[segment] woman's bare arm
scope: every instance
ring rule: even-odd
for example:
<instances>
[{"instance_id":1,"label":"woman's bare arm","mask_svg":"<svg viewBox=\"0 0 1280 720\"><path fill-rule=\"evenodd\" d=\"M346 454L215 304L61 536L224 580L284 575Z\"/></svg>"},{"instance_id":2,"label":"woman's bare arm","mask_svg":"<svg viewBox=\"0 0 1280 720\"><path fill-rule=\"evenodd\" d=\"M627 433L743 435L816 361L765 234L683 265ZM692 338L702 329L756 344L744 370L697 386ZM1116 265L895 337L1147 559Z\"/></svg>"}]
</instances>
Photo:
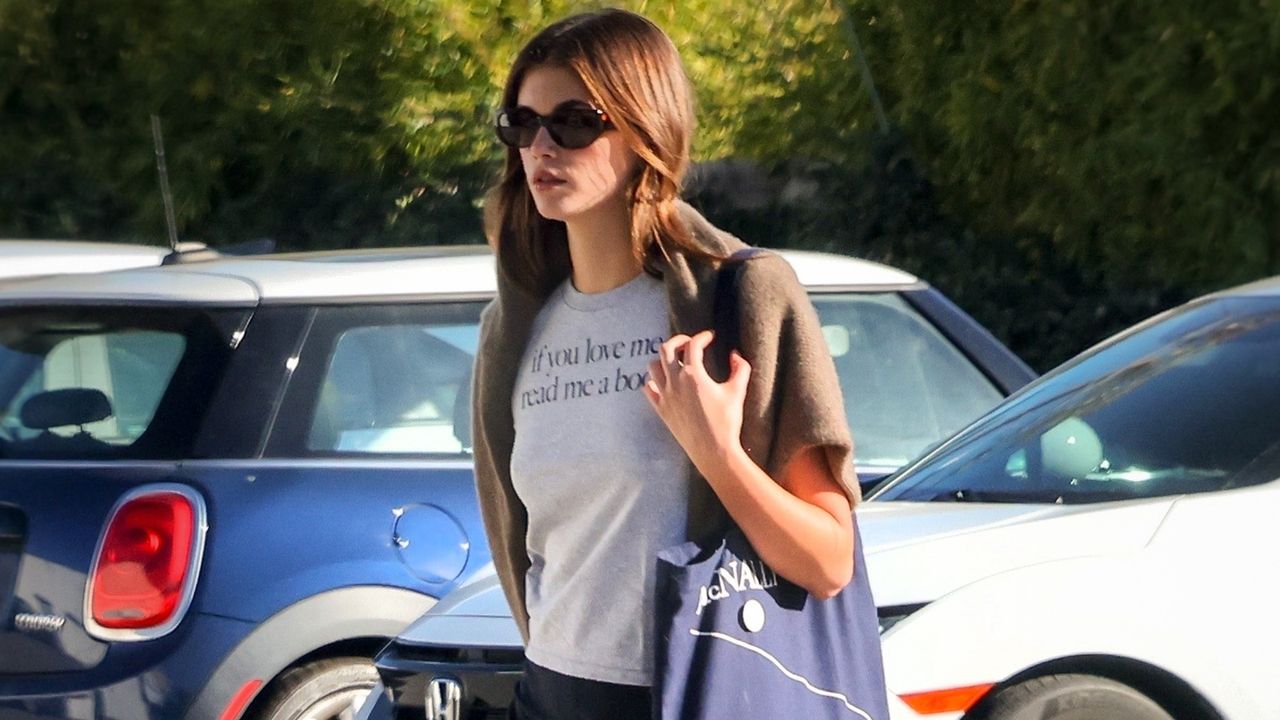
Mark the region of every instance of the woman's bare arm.
<instances>
[{"instance_id":1,"label":"woman's bare arm","mask_svg":"<svg viewBox=\"0 0 1280 720\"><path fill-rule=\"evenodd\" d=\"M757 551L776 572L820 598L832 597L848 584L853 575L853 521L849 500L839 485L820 448L811 447L795 455L776 482L749 457L740 442L743 408L751 367L735 352L731 357L730 378L718 384L706 373L702 357L713 336L709 330L693 336L678 335L663 343L658 358L650 366L650 379L644 388L647 398Z\"/></svg>"}]
</instances>

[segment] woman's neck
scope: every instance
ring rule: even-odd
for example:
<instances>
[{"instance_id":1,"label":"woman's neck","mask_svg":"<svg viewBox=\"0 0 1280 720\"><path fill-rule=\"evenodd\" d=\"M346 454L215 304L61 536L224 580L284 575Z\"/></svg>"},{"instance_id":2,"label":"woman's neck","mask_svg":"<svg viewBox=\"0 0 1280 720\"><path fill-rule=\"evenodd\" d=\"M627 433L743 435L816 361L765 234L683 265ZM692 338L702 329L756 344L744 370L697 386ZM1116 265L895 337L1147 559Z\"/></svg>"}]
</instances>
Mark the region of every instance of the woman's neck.
<instances>
[{"instance_id":1,"label":"woman's neck","mask_svg":"<svg viewBox=\"0 0 1280 720\"><path fill-rule=\"evenodd\" d=\"M570 257L572 265L572 281L575 288L582 293L600 293L619 287L637 276L642 268L631 251L630 213L623 208L604 208L588 217L580 217L566 223Z\"/></svg>"}]
</instances>

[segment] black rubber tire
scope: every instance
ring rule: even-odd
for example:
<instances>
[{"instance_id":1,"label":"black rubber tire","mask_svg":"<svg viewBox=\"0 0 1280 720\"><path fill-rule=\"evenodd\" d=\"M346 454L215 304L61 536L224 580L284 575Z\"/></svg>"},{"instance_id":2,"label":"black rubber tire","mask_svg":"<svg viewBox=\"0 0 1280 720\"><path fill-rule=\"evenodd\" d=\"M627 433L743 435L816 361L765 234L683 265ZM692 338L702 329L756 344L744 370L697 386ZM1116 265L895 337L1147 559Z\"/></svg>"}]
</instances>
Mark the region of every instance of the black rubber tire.
<instances>
[{"instance_id":1,"label":"black rubber tire","mask_svg":"<svg viewBox=\"0 0 1280 720\"><path fill-rule=\"evenodd\" d=\"M367 692L378 682L378 676L370 658L343 657L321 660L293 668L281 674L272 684L258 712L253 716L258 720L346 720L353 718Z\"/></svg>"},{"instance_id":2,"label":"black rubber tire","mask_svg":"<svg viewBox=\"0 0 1280 720\"><path fill-rule=\"evenodd\" d=\"M1156 703L1132 687L1110 679L1082 674L1064 674L1033 678L1000 690L993 696L987 720L1174 720L1171 716Z\"/></svg>"}]
</instances>

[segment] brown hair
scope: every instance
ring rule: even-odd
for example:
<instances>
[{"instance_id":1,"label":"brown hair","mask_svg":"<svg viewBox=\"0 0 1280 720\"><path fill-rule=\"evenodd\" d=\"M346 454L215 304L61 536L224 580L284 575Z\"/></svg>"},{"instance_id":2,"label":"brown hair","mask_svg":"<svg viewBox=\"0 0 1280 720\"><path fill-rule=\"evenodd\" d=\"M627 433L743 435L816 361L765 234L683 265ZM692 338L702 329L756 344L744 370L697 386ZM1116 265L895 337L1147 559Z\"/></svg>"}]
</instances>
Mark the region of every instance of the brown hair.
<instances>
[{"instance_id":1,"label":"brown hair","mask_svg":"<svg viewBox=\"0 0 1280 720\"><path fill-rule=\"evenodd\" d=\"M502 97L502 107L515 107L521 83L531 69L549 65L574 71L640 160L640 168L628 188L633 254L648 272L657 275L659 260L673 247L702 258L719 259L711 250L700 246L678 216L678 196L689 162L691 139L695 123L690 87L675 46L662 30L641 15L618 9L607 9L567 17L542 30L520 50L507 77ZM527 290L544 293L563 278L556 270L569 268L566 224L539 216L528 188L518 149L508 148L503 174L486 198L486 233L497 251L511 262L506 266L513 278Z\"/></svg>"}]
</instances>

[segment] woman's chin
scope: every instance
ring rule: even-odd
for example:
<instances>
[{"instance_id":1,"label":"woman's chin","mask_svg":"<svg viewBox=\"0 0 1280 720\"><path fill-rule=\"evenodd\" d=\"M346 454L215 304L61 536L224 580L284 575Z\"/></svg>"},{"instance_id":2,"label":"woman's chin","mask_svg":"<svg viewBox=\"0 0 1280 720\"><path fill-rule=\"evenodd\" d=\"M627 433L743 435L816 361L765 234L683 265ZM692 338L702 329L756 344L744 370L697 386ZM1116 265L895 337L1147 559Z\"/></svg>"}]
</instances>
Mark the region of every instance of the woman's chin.
<instances>
[{"instance_id":1,"label":"woman's chin","mask_svg":"<svg viewBox=\"0 0 1280 720\"><path fill-rule=\"evenodd\" d=\"M545 207L541 205L537 206L538 214L546 220L565 222L567 215L561 211L560 207Z\"/></svg>"},{"instance_id":2,"label":"woman's chin","mask_svg":"<svg viewBox=\"0 0 1280 720\"><path fill-rule=\"evenodd\" d=\"M545 219L563 222L567 222L571 218L581 213L583 209L575 204L566 203L558 200L544 199L540 201L535 195L535 205L539 214Z\"/></svg>"},{"instance_id":3,"label":"woman's chin","mask_svg":"<svg viewBox=\"0 0 1280 720\"><path fill-rule=\"evenodd\" d=\"M617 196L555 196L551 193L544 194L533 193L534 203L539 215L546 219L564 222L571 222L576 219L599 218L615 211L625 215L628 211L625 202Z\"/></svg>"}]
</instances>

